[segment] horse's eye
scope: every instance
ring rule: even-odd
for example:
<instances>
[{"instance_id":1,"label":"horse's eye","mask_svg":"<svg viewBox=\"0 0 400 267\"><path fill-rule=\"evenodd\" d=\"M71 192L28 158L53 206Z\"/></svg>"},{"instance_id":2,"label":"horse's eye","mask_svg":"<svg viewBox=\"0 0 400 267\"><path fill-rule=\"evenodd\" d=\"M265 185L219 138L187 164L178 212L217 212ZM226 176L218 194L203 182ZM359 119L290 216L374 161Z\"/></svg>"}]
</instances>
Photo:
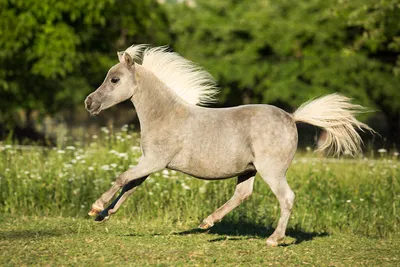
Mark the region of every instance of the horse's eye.
<instances>
[{"instance_id":1,"label":"horse's eye","mask_svg":"<svg viewBox=\"0 0 400 267\"><path fill-rule=\"evenodd\" d=\"M117 77L113 77L111 80L111 82L115 84L116 83L121 79Z\"/></svg>"}]
</instances>

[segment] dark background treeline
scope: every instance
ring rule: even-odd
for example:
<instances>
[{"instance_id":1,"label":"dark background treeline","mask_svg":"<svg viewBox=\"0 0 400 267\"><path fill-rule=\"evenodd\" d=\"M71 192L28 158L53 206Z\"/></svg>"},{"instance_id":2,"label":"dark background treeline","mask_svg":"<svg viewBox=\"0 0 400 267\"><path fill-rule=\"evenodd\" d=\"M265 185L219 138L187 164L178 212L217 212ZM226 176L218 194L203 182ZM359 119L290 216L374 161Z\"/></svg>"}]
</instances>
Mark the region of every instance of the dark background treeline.
<instances>
[{"instance_id":1,"label":"dark background treeline","mask_svg":"<svg viewBox=\"0 0 400 267\"><path fill-rule=\"evenodd\" d=\"M375 137L375 145L390 149L400 144L400 0L338 0L278 1L258 0L246 1L230 0L216 1L194 0L181 1L129 0L82 0L66 1L44 0L8 0L0 2L0 138L6 138L11 134L20 139L28 138L43 142L51 142L59 125L66 125L67 129L83 128L85 133L96 131L97 126L137 123L134 111L129 104L125 103L95 118L90 118L82 107L85 96L100 85L110 67L117 63L116 51L121 51L133 44L170 45L173 50L204 67L215 77L221 88L220 102L215 106L229 106L252 103L266 103L276 105L290 112L308 99L334 92L340 92L375 111L360 117L379 132L382 137ZM315 130L309 130L311 138Z\"/></svg>"}]
</instances>

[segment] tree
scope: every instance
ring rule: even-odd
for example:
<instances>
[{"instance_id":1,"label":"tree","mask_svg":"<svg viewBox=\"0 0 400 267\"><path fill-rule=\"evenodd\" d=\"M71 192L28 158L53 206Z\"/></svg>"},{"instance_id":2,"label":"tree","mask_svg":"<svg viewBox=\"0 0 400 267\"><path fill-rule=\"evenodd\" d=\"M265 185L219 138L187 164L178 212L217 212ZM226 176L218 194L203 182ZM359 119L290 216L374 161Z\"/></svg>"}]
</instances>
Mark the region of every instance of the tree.
<instances>
[{"instance_id":1,"label":"tree","mask_svg":"<svg viewBox=\"0 0 400 267\"><path fill-rule=\"evenodd\" d=\"M400 80L397 74L399 58L398 47L400 28L396 14L399 14L399 5L393 0L378 1L382 6L373 1L349 1L322 0L300 1L285 0L281 1L241 1L229 0L214 2L199 0L195 7L173 4L169 4L170 19L175 38L174 45L177 51L208 69L215 77L223 89L222 100L224 106L251 102L273 103L291 111L310 98L333 92L340 92L354 98L363 105L380 110L384 113L392 130L391 140L400 144L399 120L400 91L398 87ZM365 38L366 32L375 32L377 27L380 33L373 38ZM370 14L375 14L373 24L369 19Z\"/></svg>"},{"instance_id":2,"label":"tree","mask_svg":"<svg viewBox=\"0 0 400 267\"><path fill-rule=\"evenodd\" d=\"M40 1L30 0L9 0L0 2L0 123L6 124L10 127L15 127L13 116L18 110L24 110L28 121L31 121L30 115L33 110L38 111L42 114L53 113L66 108L73 108L77 103L81 103L86 95L102 82L105 72L110 66L116 63L116 51L123 49L132 44L146 42L163 44L169 41L169 35L165 13L160 5L154 0L135 1L129 0L100 0L96 1L84 0L66 1L44 0Z\"/></svg>"}]
</instances>

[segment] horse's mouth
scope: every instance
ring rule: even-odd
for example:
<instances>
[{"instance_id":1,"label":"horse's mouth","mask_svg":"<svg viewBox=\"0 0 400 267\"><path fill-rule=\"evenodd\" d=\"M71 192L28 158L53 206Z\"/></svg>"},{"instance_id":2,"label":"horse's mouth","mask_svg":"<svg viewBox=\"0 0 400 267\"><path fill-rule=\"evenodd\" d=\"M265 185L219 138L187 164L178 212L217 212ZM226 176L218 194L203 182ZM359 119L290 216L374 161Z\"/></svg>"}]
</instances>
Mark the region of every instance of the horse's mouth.
<instances>
[{"instance_id":1,"label":"horse's mouth","mask_svg":"<svg viewBox=\"0 0 400 267\"><path fill-rule=\"evenodd\" d=\"M92 105L90 109L88 108L86 108L89 113L94 116L99 114L101 110L101 104L94 106Z\"/></svg>"}]
</instances>

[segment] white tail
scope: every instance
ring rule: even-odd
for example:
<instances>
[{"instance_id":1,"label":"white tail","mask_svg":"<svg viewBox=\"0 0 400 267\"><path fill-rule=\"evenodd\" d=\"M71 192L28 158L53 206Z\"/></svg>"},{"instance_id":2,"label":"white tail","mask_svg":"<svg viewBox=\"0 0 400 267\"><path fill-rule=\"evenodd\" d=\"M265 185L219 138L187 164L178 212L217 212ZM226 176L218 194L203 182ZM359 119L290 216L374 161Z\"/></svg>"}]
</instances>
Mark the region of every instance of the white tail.
<instances>
[{"instance_id":1,"label":"white tail","mask_svg":"<svg viewBox=\"0 0 400 267\"><path fill-rule=\"evenodd\" d=\"M313 100L311 100L303 104L294 112L293 117L295 122L303 122L323 128L328 133L324 143L316 151L326 151L335 155L342 153L348 153L353 155L361 150L362 139L361 138L357 131L365 129L374 132L369 126L359 121L354 116L359 113L365 112L365 108L359 105L352 104L351 99L336 93Z\"/></svg>"}]
</instances>

